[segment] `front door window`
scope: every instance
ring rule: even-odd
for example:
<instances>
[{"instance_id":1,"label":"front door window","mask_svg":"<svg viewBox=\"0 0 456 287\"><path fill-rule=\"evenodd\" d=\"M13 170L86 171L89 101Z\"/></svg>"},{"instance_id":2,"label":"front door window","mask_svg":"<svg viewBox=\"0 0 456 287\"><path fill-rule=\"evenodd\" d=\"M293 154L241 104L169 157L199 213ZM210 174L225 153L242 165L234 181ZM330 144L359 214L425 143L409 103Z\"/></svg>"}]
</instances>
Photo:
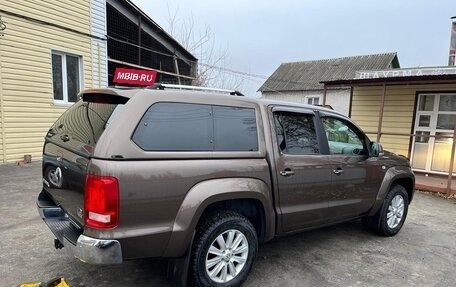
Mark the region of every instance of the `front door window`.
<instances>
[{"instance_id":1,"label":"front door window","mask_svg":"<svg viewBox=\"0 0 456 287\"><path fill-rule=\"evenodd\" d=\"M360 132L356 132L353 128L341 120L335 118L325 117L323 120L323 124L326 134L328 141L329 148L332 155L336 154L351 155L365 155L368 153L364 143L364 139L359 136Z\"/></svg>"},{"instance_id":2,"label":"front door window","mask_svg":"<svg viewBox=\"0 0 456 287\"><path fill-rule=\"evenodd\" d=\"M412 167L417 170L441 173L447 173L449 168L451 157L452 137L456 121L456 94L420 94L418 98L418 103L415 121L414 134L418 135L413 139ZM456 172L456 164L453 171Z\"/></svg>"}]
</instances>

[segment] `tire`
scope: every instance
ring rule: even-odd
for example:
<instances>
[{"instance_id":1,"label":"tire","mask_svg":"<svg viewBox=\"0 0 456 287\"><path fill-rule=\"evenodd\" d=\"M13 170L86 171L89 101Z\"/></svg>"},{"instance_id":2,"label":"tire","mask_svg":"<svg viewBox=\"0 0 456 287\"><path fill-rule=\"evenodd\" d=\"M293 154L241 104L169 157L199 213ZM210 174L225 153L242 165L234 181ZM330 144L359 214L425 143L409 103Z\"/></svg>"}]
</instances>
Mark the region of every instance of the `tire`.
<instances>
[{"instance_id":1,"label":"tire","mask_svg":"<svg viewBox=\"0 0 456 287\"><path fill-rule=\"evenodd\" d=\"M210 214L204 218L202 222L198 225L192 250L191 265L191 279L194 286L239 286L244 282L251 270L258 247L258 240L256 230L250 221L245 217L235 212L229 211L220 211ZM235 251L234 253L228 245L232 246ZM216 255L217 253L222 250L222 254ZM211 247L212 251L208 251Z\"/></svg>"},{"instance_id":2,"label":"tire","mask_svg":"<svg viewBox=\"0 0 456 287\"><path fill-rule=\"evenodd\" d=\"M393 185L385 198L381 207L375 216L369 217L363 219L363 224L373 231L383 236L394 236L400 231L405 221L408 212L409 198L406 189L400 185Z\"/></svg>"},{"instance_id":3,"label":"tire","mask_svg":"<svg viewBox=\"0 0 456 287\"><path fill-rule=\"evenodd\" d=\"M62 188L64 183L61 170L57 171L57 167L53 166L50 166L45 169L45 179L47 180L51 187L56 188ZM60 175L56 177L56 173L60 173Z\"/></svg>"}]
</instances>

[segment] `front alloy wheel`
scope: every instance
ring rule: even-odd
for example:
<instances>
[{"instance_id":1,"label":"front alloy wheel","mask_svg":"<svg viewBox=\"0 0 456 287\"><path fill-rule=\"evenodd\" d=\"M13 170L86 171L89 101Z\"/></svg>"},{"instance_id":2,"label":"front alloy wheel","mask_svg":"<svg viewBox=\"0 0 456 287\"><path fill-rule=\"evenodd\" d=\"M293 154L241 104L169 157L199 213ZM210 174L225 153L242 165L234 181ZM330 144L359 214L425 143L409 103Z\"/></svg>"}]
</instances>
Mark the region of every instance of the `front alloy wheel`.
<instances>
[{"instance_id":1,"label":"front alloy wheel","mask_svg":"<svg viewBox=\"0 0 456 287\"><path fill-rule=\"evenodd\" d=\"M368 217L363 219L364 224L366 224L368 228L384 236L394 236L399 232L403 225L407 215L409 202L409 197L406 189L400 185L393 185L384 199L383 204L374 217Z\"/></svg>"},{"instance_id":2,"label":"front alloy wheel","mask_svg":"<svg viewBox=\"0 0 456 287\"><path fill-rule=\"evenodd\" d=\"M389 228L393 229L397 227L400 223L402 219L404 212L405 208L404 199L401 194L398 194L394 196L394 197L391 201L388 207L387 218L387 223Z\"/></svg>"}]
</instances>

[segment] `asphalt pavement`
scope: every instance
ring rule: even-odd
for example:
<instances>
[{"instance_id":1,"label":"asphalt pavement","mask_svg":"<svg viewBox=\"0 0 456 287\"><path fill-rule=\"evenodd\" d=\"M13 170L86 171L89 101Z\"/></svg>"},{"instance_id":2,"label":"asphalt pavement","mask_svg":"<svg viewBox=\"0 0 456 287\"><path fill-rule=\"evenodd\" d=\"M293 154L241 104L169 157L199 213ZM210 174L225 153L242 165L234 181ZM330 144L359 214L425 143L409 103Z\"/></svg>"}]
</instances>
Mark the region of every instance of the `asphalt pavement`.
<instances>
[{"instance_id":1,"label":"asphalt pavement","mask_svg":"<svg viewBox=\"0 0 456 287\"><path fill-rule=\"evenodd\" d=\"M380 237L372 234L362 228L360 220L274 240L261 246L251 274L244 286L443 286L456 286L456 201L418 192L410 206L408 218L402 230L397 236L390 238ZM56 277L64 277L71 287L80 286L171 286L171 282L166 277L166 261L154 259L132 261L113 266L94 266L83 263L70 256L63 250L56 250L53 246L53 235L39 217L36 209L35 200L41 188L41 172L40 161L21 167L11 164L0 165L0 286L16 286L26 282L46 281Z\"/></svg>"}]
</instances>

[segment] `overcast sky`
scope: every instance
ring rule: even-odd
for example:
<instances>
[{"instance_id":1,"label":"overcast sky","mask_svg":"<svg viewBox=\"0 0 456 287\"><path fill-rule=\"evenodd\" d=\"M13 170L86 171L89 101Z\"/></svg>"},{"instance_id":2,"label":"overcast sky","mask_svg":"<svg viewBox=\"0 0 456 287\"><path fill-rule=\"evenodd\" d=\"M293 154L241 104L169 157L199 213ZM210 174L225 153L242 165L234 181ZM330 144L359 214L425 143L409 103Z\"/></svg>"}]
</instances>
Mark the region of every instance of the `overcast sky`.
<instances>
[{"instance_id":1,"label":"overcast sky","mask_svg":"<svg viewBox=\"0 0 456 287\"><path fill-rule=\"evenodd\" d=\"M168 1L132 0L135 4L166 30L168 25L168 8L183 20L194 18L196 30L209 26L214 33L216 42L219 47L227 47L229 57L228 66L232 69L250 73L268 76L283 62L300 61L389 52L398 52L400 67L435 66L443 66L448 64L450 37L451 17L456 15L456 0L384 0L380 1L368 0L288 0L274 1L242 0L219 1L209 0L180 0ZM265 80L256 78L245 82L245 92L252 95Z\"/></svg>"}]
</instances>

